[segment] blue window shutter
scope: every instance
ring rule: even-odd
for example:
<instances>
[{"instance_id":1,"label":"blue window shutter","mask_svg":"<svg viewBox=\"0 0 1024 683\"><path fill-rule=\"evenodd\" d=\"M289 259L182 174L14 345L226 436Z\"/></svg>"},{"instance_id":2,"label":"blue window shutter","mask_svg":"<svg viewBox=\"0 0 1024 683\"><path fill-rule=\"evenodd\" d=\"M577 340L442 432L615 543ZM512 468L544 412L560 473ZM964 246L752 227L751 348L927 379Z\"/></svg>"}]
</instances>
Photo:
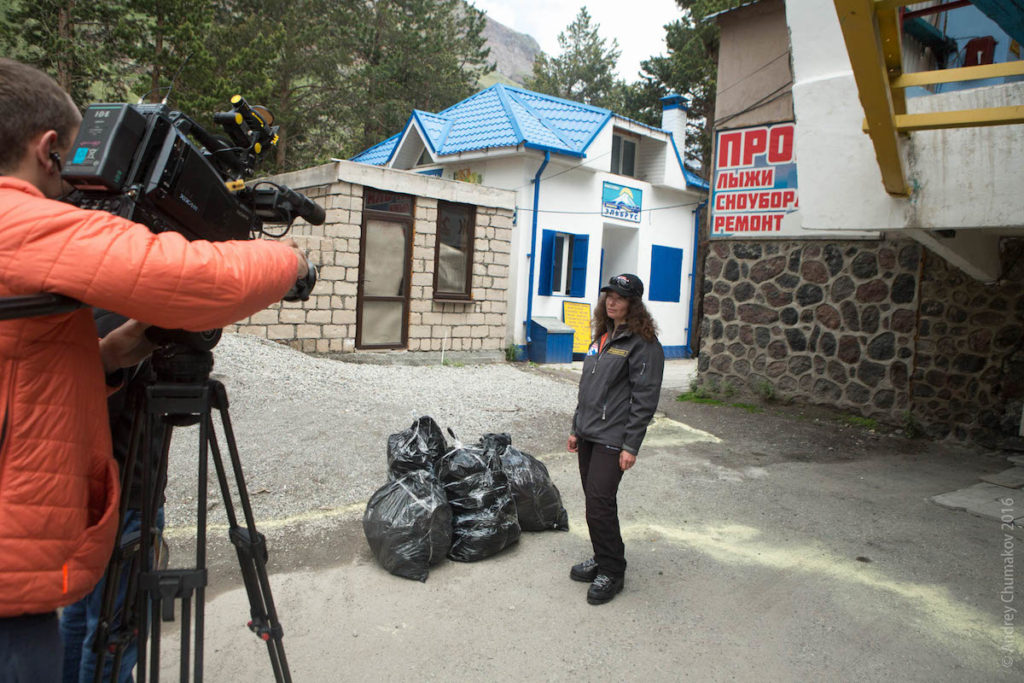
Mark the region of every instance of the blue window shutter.
<instances>
[{"instance_id":1,"label":"blue window shutter","mask_svg":"<svg viewBox=\"0 0 1024 683\"><path fill-rule=\"evenodd\" d=\"M572 265L572 275L570 292L570 296L575 297L585 297L586 293L586 283L587 263L589 236L585 235L575 235L573 244Z\"/></svg>"},{"instance_id":2,"label":"blue window shutter","mask_svg":"<svg viewBox=\"0 0 1024 683\"><path fill-rule=\"evenodd\" d=\"M552 279L553 255L555 236L555 231L549 230L542 230L542 240L541 255L539 267L538 295L551 295L552 291Z\"/></svg>"},{"instance_id":3,"label":"blue window shutter","mask_svg":"<svg viewBox=\"0 0 1024 683\"><path fill-rule=\"evenodd\" d=\"M656 245L652 245L650 286L648 297L650 301L656 301L679 302L681 293L683 254L683 249Z\"/></svg>"}]
</instances>

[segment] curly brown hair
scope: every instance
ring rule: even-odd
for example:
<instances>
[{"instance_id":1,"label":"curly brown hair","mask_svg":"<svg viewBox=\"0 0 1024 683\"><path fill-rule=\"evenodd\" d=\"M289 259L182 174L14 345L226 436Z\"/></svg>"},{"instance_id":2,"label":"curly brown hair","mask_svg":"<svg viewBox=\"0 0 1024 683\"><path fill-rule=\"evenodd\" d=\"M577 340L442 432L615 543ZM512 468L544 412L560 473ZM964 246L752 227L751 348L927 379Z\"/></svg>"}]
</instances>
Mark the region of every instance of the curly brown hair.
<instances>
[{"instance_id":1,"label":"curly brown hair","mask_svg":"<svg viewBox=\"0 0 1024 683\"><path fill-rule=\"evenodd\" d=\"M649 342L653 342L657 337L658 331L657 326L641 298L637 297L627 297L629 307L623 323L634 333L639 335ZM593 338L597 339L612 327L612 320L608 318L605 304L607 293L601 293L593 315L592 322Z\"/></svg>"}]
</instances>

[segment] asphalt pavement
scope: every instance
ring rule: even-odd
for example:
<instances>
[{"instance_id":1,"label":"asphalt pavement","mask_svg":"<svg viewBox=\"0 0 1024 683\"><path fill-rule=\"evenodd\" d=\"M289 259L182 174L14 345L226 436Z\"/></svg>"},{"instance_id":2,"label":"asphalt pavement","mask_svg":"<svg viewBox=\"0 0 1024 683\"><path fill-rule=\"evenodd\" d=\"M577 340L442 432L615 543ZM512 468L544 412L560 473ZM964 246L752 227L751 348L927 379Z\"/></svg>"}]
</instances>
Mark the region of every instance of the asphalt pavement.
<instances>
[{"instance_id":1,"label":"asphalt pavement","mask_svg":"<svg viewBox=\"0 0 1024 683\"><path fill-rule=\"evenodd\" d=\"M349 500L332 511L259 521L270 543L270 582L284 632L284 649L295 681L433 680L702 681L737 680L1020 681L1024 675L1024 635L1019 624L1024 591L1017 579L1024 559L1024 534L1019 526L934 504L931 498L1008 469L1007 453L914 439L862 426L840 414L773 404L746 408L676 402L675 397L689 387L694 361L670 361L659 412L634 467L623 479L618 504L629 564L624 592L607 605L591 606L585 602L586 585L569 580L569 566L591 554L575 460L565 449L564 415L538 423L530 439L560 490L570 518L570 532L525 533L515 546L490 559L469 564L444 560L421 583L392 576L376 564L361 533L364 500ZM274 681L266 647L245 628L250 612L231 548L214 529L210 541L211 592L206 608L205 669L207 681ZM556 382L575 383L578 369L522 366L522 372L542 373ZM162 653L163 678L177 678L177 643L166 636ZM1024 494L1014 488L1003 502L1012 520L1024 514Z\"/></svg>"}]
</instances>

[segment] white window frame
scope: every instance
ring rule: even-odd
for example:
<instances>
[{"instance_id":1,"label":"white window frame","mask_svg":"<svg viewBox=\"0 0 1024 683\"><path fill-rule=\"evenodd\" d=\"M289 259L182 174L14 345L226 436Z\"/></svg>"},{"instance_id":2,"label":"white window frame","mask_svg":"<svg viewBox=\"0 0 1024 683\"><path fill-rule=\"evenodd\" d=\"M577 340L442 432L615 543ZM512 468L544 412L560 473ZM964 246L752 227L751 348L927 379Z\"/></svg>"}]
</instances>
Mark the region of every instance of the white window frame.
<instances>
[{"instance_id":1,"label":"white window frame","mask_svg":"<svg viewBox=\"0 0 1024 683\"><path fill-rule=\"evenodd\" d=\"M571 233L556 232L555 240L562 239L561 262L557 261L556 254L551 254L555 261L552 266L552 295L568 296L571 290L571 282L573 245L575 240L575 235Z\"/></svg>"},{"instance_id":2,"label":"white window frame","mask_svg":"<svg viewBox=\"0 0 1024 683\"><path fill-rule=\"evenodd\" d=\"M637 152L640 142L638 138L628 135L621 131L613 131L611 173L628 177L636 177L636 164ZM627 142L632 145L632 173L625 173L623 170Z\"/></svg>"}]
</instances>

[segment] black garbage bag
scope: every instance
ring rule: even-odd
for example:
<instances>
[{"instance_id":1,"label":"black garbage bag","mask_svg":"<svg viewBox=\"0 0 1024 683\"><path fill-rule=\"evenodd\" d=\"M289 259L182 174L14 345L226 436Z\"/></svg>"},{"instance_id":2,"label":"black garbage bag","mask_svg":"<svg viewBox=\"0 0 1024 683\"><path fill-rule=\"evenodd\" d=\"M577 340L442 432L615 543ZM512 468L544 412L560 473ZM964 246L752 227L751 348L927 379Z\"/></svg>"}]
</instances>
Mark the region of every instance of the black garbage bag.
<instances>
[{"instance_id":1,"label":"black garbage bag","mask_svg":"<svg viewBox=\"0 0 1024 683\"><path fill-rule=\"evenodd\" d=\"M567 512L562 504L560 493L553 482L545 465L533 456L518 449L511 445L511 436L505 432L500 434L485 434L481 439L481 444L488 448L493 448L499 453L503 470L507 478L517 509L520 526L525 531L562 530L566 532L569 528Z\"/></svg>"},{"instance_id":2,"label":"black garbage bag","mask_svg":"<svg viewBox=\"0 0 1024 683\"><path fill-rule=\"evenodd\" d=\"M449 559L468 562L486 559L518 541L521 533L514 502L497 451L479 446L456 446L444 456L438 464L438 474L452 509L453 521L452 544L448 554Z\"/></svg>"},{"instance_id":3,"label":"black garbage bag","mask_svg":"<svg viewBox=\"0 0 1024 683\"><path fill-rule=\"evenodd\" d=\"M388 438L387 449L389 480L394 480L410 471L421 470L434 471L434 465L449 450L440 426L430 416L421 416L408 429L392 434Z\"/></svg>"},{"instance_id":4,"label":"black garbage bag","mask_svg":"<svg viewBox=\"0 0 1024 683\"><path fill-rule=\"evenodd\" d=\"M377 561L392 574L425 582L428 575L428 567L442 560L450 549L452 538L452 510L447 502L443 488L435 476L427 470L415 470L384 485L370 498L363 519L364 534Z\"/></svg>"}]
</instances>

